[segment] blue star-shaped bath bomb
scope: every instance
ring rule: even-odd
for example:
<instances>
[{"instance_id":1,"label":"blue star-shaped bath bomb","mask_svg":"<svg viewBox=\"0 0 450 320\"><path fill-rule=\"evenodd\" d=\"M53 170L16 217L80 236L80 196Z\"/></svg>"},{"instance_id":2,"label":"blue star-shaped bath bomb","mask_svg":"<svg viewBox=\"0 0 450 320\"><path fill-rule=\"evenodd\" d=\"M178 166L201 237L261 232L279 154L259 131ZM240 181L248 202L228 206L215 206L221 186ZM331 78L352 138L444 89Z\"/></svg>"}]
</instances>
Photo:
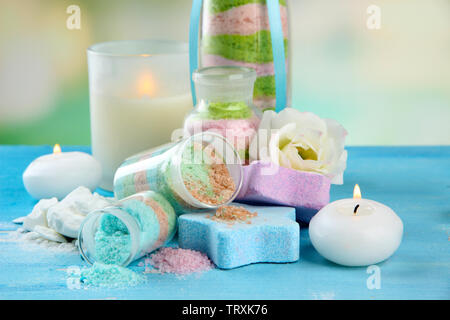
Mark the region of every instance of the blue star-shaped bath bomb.
<instances>
[{"instance_id":1,"label":"blue star-shaped bath bomb","mask_svg":"<svg viewBox=\"0 0 450 320\"><path fill-rule=\"evenodd\" d=\"M295 220L295 208L268 206L254 206L238 204L233 205L242 206L251 212L257 212L257 216L250 219L250 224L243 222L235 222L231 225L226 222L215 221L207 217L214 213L195 213L181 215L178 219L178 241L181 248L191 249L203 252L220 268L229 269L253 263L268 262L284 263L297 261L299 257L300 246L300 226Z\"/></svg>"}]
</instances>

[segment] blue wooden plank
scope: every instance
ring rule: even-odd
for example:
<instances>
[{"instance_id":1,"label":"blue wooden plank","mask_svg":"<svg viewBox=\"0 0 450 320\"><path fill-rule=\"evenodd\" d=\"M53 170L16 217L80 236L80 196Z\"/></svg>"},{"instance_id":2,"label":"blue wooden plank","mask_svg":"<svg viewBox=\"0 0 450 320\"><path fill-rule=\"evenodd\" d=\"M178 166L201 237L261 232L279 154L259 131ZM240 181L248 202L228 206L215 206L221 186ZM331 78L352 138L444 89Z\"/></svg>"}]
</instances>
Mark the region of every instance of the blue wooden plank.
<instances>
[{"instance_id":1,"label":"blue wooden plank","mask_svg":"<svg viewBox=\"0 0 450 320\"><path fill-rule=\"evenodd\" d=\"M366 268L346 268L327 262L312 248L306 228L301 231L301 261L289 264L257 264L231 270L215 270L199 275L192 275L181 278L171 275L149 274L147 283L135 288L108 290L91 289L87 290L70 290L66 285L67 275L65 269L69 266L83 266L84 264L77 254L56 254L41 248L33 250L19 243L4 242L6 231L15 229L11 219L27 214L35 203L24 191L21 174L31 160L40 155L51 152L51 146L0 146L0 299L126 299L357 299L450 299L450 253L449 248L450 222L450 147L357 147L349 148L348 168L345 174L345 185L333 186L331 192L332 200L351 197L354 183L360 183L364 197L382 202L392 207L403 220L405 229L403 242L395 255L386 262L379 264L381 272L381 290L369 290L366 285L367 277ZM62 149L89 151L89 147L68 147ZM135 263L131 267L138 271L143 269Z\"/></svg>"}]
</instances>

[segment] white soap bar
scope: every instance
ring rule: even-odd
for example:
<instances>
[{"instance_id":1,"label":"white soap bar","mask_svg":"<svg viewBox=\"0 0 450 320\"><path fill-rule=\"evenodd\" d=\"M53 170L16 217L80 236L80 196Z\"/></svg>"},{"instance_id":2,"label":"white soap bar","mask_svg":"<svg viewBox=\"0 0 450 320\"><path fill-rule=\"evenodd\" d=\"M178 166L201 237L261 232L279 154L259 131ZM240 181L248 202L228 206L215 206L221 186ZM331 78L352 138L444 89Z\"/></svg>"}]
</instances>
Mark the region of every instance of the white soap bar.
<instances>
[{"instance_id":1,"label":"white soap bar","mask_svg":"<svg viewBox=\"0 0 450 320\"><path fill-rule=\"evenodd\" d=\"M23 175L23 183L28 193L33 197L37 199L50 198L55 197L59 199L63 198L73 190L80 186L84 186L93 191L98 187L101 177L101 164L89 154L81 152L62 152L42 156L33 161L27 168Z\"/></svg>"}]
</instances>

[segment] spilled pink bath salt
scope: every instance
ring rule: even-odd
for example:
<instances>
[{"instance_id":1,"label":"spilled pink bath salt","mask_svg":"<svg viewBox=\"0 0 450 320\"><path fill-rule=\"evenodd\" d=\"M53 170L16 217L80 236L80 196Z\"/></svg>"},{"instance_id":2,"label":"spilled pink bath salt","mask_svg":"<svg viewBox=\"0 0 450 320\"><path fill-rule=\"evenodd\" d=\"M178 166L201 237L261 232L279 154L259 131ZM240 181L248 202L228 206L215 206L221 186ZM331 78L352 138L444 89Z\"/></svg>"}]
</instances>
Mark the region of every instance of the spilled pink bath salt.
<instances>
[{"instance_id":1,"label":"spilled pink bath salt","mask_svg":"<svg viewBox=\"0 0 450 320\"><path fill-rule=\"evenodd\" d=\"M151 265L161 273L172 273L180 275L184 275L194 273L207 271L215 267L213 264L205 254L198 251L188 249L165 247L159 250L144 262Z\"/></svg>"}]
</instances>

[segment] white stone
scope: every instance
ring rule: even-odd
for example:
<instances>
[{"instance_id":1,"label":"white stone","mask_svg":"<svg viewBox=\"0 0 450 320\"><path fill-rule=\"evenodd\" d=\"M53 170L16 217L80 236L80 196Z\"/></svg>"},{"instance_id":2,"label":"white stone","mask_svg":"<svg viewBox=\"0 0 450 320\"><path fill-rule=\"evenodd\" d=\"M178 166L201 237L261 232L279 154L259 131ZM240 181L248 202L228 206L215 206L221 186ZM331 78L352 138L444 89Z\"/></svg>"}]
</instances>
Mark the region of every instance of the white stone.
<instances>
[{"instance_id":1,"label":"white stone","mask_svg":"<svg viewBox=\"0 0 450 320\"><path fill-rule=\"evenodd\" d=\"M96 193L94 193L90 198L86 199L85 200L85 201L76 200L75 203L78 209L86 215L95 210L100 209L98 208L103 208L112 204L112 200L110 200L107 198L103 197Z\"/></svg>"},{"instance_id":2,"label":"white stone","mask_svg":"<svg viewBox=\"0 0 450 320\"><path fill-rule=\"evenodd\" d=\"M13 220L13 223L18 224L23 224L24 221L26 217L24 216L25 217L20 217Z\"/></svg>"},{"instance_id":3,"label":"white stone","mask_svg":"<svg viewBox=\"0 0 450 320\"><path fill-rule=\"evenodd\" d=\"M64 206L56 206L49 210L47 217L48 222L48 226L61 234L71 238L77 238L79 228L81 224L85 217L85 215L78 210L75 206L71 205L66 207Z\"/></svg>"},{"instance_id":4,"label":"white stone","mask_svg":"<svg viewBox=\"0 0 450 320\"><path fill-rule=\"evenodd\" d=\"M48 226L57 232L65 236L72 238L77 238L79 228L86 215L93 210L102 208L110 203L109 201L99 195L95 196L90 192L90 190L84 187L79 187L73 191L65 198L57 204L50 208L47 213L47 218Z\"/></svg>"},{"instance_id":5,"label":"white stone","mask_svg":"<svg viewBox=\"0 0 450 320\"><path fill-rule=\"evenodd\" d=\"M35 206L30 214L26 216L23 222L23 228L29 231L33 231L34 227L39 225L40 226L48 227L47 220L47 215L48 209L58 203L58 201L55 197L50 199L43 199L38 202Z\"/></svg>"},{"instance_id":6,"label":"white stone","mask_svg":"<svg viewBox=\"0 0 450 320\"><path fill-rule=\"evenodd\" d=\"M24 239L27 240L35 240L40 238L40 235L38 233L34 232L29 232L25 234Z\"/></svg>"}]
</instances>

